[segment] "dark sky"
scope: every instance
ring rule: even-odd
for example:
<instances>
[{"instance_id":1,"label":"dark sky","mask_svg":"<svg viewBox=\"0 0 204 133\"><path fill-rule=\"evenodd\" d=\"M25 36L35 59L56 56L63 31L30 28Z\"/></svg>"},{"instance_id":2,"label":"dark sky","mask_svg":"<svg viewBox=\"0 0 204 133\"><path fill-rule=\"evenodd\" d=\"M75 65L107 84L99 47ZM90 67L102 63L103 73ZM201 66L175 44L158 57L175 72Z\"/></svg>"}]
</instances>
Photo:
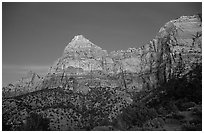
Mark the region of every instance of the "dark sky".
<instances>
[{"instance_id":1,"label":"dark sky","mask_svg":"<svg viewBox=\"0 0 204 133\"><path fill-rule=\"evenodd\" d=\"M45 74L54 61L61 56L65 47L75 35L81 34L91 41L95 44L109 52L115 50L127 49L130 47L139 47L147 43L152 39L153 39L159 30L166 22L184 15L191 15L203 12L202 11L202 3L139 3L136 2L132 3L2 3L2 73L3 85L17 80L30 69L41 74Z\"/></svg>"}]
</instances>

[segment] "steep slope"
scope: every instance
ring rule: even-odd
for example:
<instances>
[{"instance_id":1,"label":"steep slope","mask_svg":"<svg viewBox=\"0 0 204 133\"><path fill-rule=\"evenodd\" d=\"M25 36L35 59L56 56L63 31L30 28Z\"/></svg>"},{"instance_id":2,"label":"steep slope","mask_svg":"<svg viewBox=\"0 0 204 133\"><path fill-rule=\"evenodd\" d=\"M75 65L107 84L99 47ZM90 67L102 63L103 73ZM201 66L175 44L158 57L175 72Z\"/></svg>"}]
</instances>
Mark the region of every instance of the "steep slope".
<instances>
[{"instance_id":1,"label":"steep slope","mask_svg":"<svg viewBox=\"0 0 204 133\"><path fill-rule=\"evenodd\" d=\"M3 87L3 97L10 97L19 95L28 93L34 91L41 89L41 84L43 80L43 77L39 76L37 73L30 71L26 73L24 77L23 77L18 81L17 81L12 84L11 83L9 84L5 87Z\"/></svg>"},{"instance_id":2,"label":"steep slope","mask_svg":"<svg viewBox=\"0 0 204 133\"><path fill-rule=\"evenodd\" d=\"M193 16L183 16L175 20L173 20L165 24L159 31L156 37L147 44L139 48L130 48L127 50L114 51L109 54L104 50L92 43L81 35L75 36L65 49L63 54L53 66L50 73L64 73L69 76L72 75L86 75L92 71L99 71L101 72L96 74L104 73L109 75L111 74L116 75L120 73L131 73L137 75L137 81L128 86L134 86L135 84L139 84L140 88L136 87L140 90L145 86L150 86L151 88L161 82L165 82L175 76L183 75L191 70L191 66L195 63L201 62L202 34L201 20L197 14Z\"/></svg>"},{"instance_id":3,"label":"steep slope","mask_svg":"<svg viewBox=\"0 0 204 133\"><path fill-rule=\"evenodd\" d=\"M51 70L51 73L54 72L56 73L64 71L64 70L68 72L70 67L73 68L73 74L83 74L84 72L85 71L97 70L101 70L103 69L101 65L103 57L107 56L107 51L103 50L102 49L91 42L83 36L81 35L76 35L72 40L66 47L62 56L62 57L59 58L53 66ZM84 71L80 71L80 69L83 69Z\"/></svg>"}]
</instances>

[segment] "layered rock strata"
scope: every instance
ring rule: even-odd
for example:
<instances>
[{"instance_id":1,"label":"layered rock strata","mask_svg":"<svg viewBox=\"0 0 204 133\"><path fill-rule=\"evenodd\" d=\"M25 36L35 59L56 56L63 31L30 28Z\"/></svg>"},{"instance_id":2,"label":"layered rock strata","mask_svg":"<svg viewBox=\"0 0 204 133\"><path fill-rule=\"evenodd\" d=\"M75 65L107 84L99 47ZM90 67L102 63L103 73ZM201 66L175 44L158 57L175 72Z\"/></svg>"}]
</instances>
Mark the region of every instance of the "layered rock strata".
<instances>
[{"instance_id":1,"label":"layered rock strata","mask_svg":"<svg viewBox=\"0 0 204 133\"><path fill-rule=\"evenodd\" d=\"M34 77L30 76L29 81L23 80L15 84L10 84L3 89L7 90L17 91L26 92L33 91L37 88L38 89L62 87L67 83L68 77L74 77L77 81L76 88L87 86L106 86L115 87L127 85L124 87L130 91L138 91L144 88L154 88L159 83L164 82L172 78L184 75L189 72L195 63L201 63L202 55L202 21L198 14L193 16L183 16L175 20L170 21L161 28L155 38L153 39L147 44L139 48L130 48L127 50L114 51L109 53L91 42L82 35L76 35L66 47L62 55L53 65L50 69L48 74L42 79L35 75Z\"/></svg>"},{"instance_id":2,"label":"layered rock strata","mask_svg":"<svg viewBox=\"0 0 204 133\"><path fill-rule=\"evenodd\" d=\"M197 15L192 16L183 16L175 20L173 20L165 24L159 31L155 38L145 45L139 48L130 48L127 50L114 51L108 54L107 51L97 46L81 35L75 36L72 40L66 47L62 56L56 62L52 67L50 73L65 73L68 75L82 75L90 73L90 72L99 71L104 74L117 74L122 72L129 73L133 73L139 75L143 75L143 82L147 82L151 85L161 82L165 81L175 76L181 75L187 73L191 68L194 63L201 63L202 51L202 26L201 18Z\"/></svg>"}]
</instances>

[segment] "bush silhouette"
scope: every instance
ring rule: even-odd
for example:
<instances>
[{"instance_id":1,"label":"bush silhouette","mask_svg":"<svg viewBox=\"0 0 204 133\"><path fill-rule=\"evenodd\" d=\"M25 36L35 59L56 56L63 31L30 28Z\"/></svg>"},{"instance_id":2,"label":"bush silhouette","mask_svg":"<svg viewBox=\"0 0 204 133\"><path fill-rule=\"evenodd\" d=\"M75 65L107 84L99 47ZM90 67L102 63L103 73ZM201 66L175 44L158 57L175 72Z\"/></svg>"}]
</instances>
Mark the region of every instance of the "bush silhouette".
<instances>
[{"instance_id":1,"label":"bush silhouette","mask_svg":"<svg viewBox=\"0 0 204 133\"><path fill-rule=\"evenodd\" d=\"M26 122L22 130L29 131L47 131L49 126L49 119L45 118L44 118L40 115L35 113L31 113L30 115L26 120Z\"/></svg>"},{"instance_id":2,"label":"bush silhouette","mask_svg":"<svg viewBox=\"0 0 204 133\"><path fill-rule=\"evenodd\" d=\"M148 120L155 118L157 116L157 112L153 109L151 109L147 108L144 104L139 103L135 103L130 106L129 106L123 110L123 112L120 117L122 118L122 119L129 127L136 126L142 127L143 124Z\"/></svg>"}]
</instances>

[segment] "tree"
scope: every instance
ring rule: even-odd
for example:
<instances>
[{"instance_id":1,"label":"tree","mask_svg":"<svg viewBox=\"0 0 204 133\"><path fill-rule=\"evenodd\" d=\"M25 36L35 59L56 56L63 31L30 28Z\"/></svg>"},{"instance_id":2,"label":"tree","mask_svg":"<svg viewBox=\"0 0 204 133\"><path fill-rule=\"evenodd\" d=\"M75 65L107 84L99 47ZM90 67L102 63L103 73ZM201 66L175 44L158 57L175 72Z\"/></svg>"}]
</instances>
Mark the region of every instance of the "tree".
<instances>
[{"instance_id":1,"label":"tree","mask_svg":"<svg viewBox=\"0 0 204 133\"><path fill-rule=\"evenodd\" d=\"M120 117L126 124L127 126L128 124L128 128L130 128L134 126L136 126L141 127L146 121L154 118L157 117L157 114L155 110L154 109L150 109L145 106L144 104L140 103L138 103L134 102L133 104L124 109L123 108L123 113L117 117Z\"/></svg>"},{"instance_id":2,"label":"tree","mask_svg":"<svg viewBox=\"0 0 204 133\"><path fill-rule=\"evenodd\" d=\"M30 113L30 115L31 116L27 117L26 122L23 126L21 130L28 131L48 131L49 129L49 119L47 118L43 118L42 115L34 113Z\"/></svg>"}]
</instances>

